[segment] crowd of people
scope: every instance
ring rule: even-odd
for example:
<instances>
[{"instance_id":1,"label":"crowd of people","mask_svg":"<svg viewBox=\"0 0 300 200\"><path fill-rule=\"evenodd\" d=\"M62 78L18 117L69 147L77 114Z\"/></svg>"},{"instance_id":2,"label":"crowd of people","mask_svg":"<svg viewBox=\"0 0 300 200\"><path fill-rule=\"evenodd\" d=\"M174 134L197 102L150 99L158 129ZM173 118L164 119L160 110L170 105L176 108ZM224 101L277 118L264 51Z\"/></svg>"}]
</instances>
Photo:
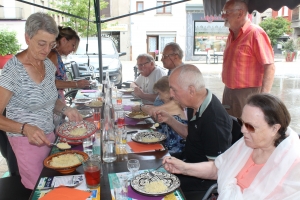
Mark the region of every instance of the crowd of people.
<instances>
[{"instance_id":1,"label":"crowd of people","mask_svg":"<svg viewBox=\"0 0 300 200\"><path fill-rule=\"evenodd\" d=\"M168 136L164 144L172 156L163 159L164 169L179 176L182 190L187 197L190 192L199 192L199 200L211 185L218 182L219 199L297 199L300 195L300 145L299 136L289 126L291 118L287 109L280 99L270 94L275 72L274 57L270 41L266 33L248 19L248 8L246 2L239 0L228 0L223 8L222 16L230 32L224 51L224 57L222 73L222 80L225 85L222 102L206 86L201 72L196 66L183 63L183 50L176 42L167 43L162 53L163 68L156 65L153 56L146 54L140 54L135 61L140 75L130 86L134 89L134 95L152 104L150 105L141 105L131 108L135 111L142 111L149 114L161 125L158 130ZM76 51L80 40L76 32L69 27L58 27L52 17L43 13L34 13L27 19L25 29L25 38L28 48L14 56L5 66L0 77L0 112L7 115L0 115L0 130L6 131L7 139L12 148L7 154L14 153L16 157L18 172L21 176L21 181L26 188L33 189L43 166L43 161L50 151L50 143L54 141L54 113L66 115L72 121L83 120L78 111L65 105L62 88L84 88L90 85L89 81L84 80L74 81L67 81L65 67L60 56ZM233 122L239 122L242 137L233 144ZM225 110L224 105L230 109Z\"/></svg>"}]
</instances>

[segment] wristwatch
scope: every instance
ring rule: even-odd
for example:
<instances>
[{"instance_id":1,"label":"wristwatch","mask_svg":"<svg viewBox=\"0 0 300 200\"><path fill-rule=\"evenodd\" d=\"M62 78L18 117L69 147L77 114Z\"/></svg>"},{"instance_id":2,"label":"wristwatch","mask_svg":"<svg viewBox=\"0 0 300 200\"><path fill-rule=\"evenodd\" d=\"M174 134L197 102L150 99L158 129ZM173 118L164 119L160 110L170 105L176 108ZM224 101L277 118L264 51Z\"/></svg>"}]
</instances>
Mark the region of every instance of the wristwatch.
<instances>
[{"instance_id":1,"label":"wristwatch","mask_svg":"<svg viewBox=\"0 0 300 200\"><path fill-rule=\"evenodd\" d=\"M140 111L142 111L142 106L144 106L144 104L140 104Z\"/></svg>"}]
</instances>

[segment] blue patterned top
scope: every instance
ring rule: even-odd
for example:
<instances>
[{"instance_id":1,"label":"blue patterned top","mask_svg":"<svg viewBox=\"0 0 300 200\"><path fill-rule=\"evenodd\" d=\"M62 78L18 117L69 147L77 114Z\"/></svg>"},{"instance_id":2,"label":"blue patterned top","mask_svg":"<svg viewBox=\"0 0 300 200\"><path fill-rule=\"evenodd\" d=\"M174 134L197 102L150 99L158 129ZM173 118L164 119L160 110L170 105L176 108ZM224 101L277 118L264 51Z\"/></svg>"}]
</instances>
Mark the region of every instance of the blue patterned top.
<instances>
[{"instance_id":1,"label":"blue patterned top","mask_svg":"<svg viewBox=\"0 0 300 200\"><path fill-rule=\"evenodd\" d=\"M164 144L169 151L170 154L175 153L181 153L184 148L185 144L183 144L180 142L183 138L174 131L170 126L165 123L161 123L161 128L157 130L167 136L167 138L164 142ZM180 116L174 115L173 117L178 121L184 124L187 124L187 120L184 120L179 117Z\"/></svg>"},{"instance_id":2,"label":"blue patterned top","mask_svg":"<svg viewBox=\"0 0 300 200\"><path fill-rule=\"evenodd\" d=\"M51 50L56 53L57 56L58 66L56 66L57 70L55 75L56 79L57 80L61 80L66 81L67 79L66 73L66 69L61 57L61 56L55 49ZM64 101L64 91L60 89L58 89L58 98Z\"/></svg>"}]
</instances>

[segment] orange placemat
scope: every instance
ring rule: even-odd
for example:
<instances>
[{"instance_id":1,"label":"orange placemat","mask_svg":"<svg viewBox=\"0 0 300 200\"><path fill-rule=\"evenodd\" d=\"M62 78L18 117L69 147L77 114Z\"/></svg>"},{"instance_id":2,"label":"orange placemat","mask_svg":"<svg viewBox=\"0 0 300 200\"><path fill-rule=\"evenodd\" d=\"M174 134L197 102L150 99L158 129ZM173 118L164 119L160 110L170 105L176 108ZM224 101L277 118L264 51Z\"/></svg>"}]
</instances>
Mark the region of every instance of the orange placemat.
<instances>
[{"instance_id":1,"label":"orange placemat","mask_svg":"<svg viewBox=\"0 0 300 200\"><path fill-rule=\"evenodd\" d=\"M133 152L137 153L142 152L147 152L156 151L156 150L160 151L164 150L164 148L162 144L143 144L131 141L127 143L129 145Z\"/></svg>"},{"instance_id":2,"label":"orange placemat","mask_svg":"<svg viewBox=\"0 0 300 200\"><path fill-rule=\"evenodd\" d=\"M92 193L88 192L72 188L62 187L58 188L56 188L51 191L41 198L39 200L76 200L84 200L88 198L91 194Z\"/></svg>"}]
</instances>

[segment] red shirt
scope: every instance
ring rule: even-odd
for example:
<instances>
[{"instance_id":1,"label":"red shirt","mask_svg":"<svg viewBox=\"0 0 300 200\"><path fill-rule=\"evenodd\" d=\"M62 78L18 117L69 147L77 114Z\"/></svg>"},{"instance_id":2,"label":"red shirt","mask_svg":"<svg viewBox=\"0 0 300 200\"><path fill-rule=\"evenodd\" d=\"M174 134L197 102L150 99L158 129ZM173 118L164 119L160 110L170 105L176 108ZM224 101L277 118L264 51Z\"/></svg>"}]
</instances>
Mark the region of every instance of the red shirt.
<instances>
[{"instance_id":1,"label":"red shirt","mask_svg":"<svg viewBox=\"0 0 300 200\"><path fill-rule=\"evenodd\" d=\"M234 41L233 38L234 34L231 30L227 40L226 46L224 51L224 55L222 75L222 80L225 85L229 88L234 89L254 87L258 87L262 86L262 82L264 73L264 65L274 63L274 55L272 47L269 39L267 35L264 30L260 27L252 23L248 20L240 30L238 37Z\"/></svg>"}]
</instances>

